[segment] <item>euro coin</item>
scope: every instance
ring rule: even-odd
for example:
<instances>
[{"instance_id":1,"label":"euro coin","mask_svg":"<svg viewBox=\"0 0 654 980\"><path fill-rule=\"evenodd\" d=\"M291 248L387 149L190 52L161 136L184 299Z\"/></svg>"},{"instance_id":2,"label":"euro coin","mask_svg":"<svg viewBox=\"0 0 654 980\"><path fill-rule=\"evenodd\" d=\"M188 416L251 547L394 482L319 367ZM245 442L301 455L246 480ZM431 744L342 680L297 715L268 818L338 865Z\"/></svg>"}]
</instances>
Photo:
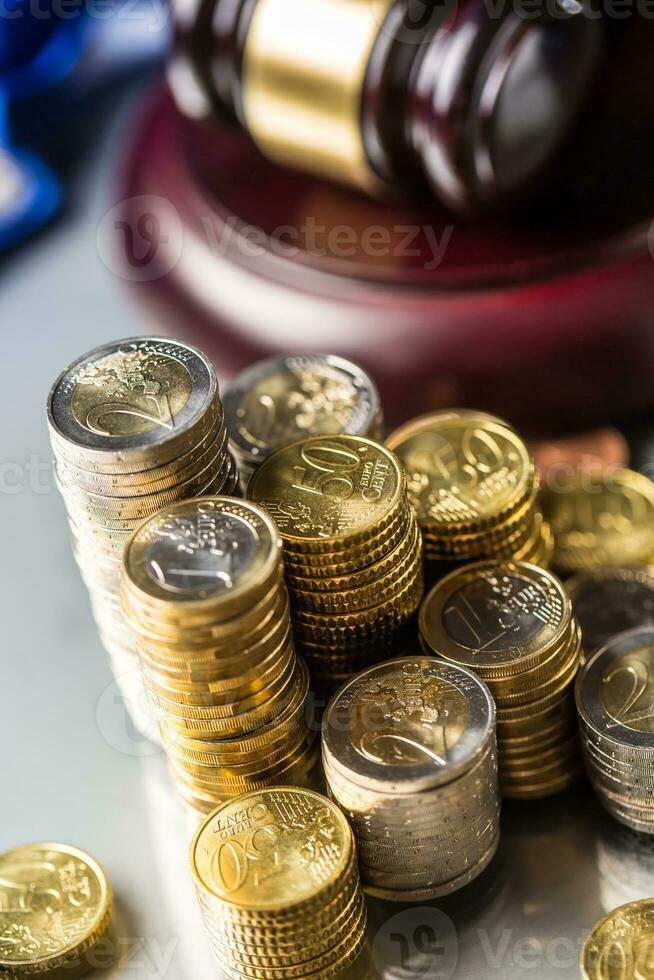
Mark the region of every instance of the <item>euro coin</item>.
<instances>
[{"instance_id":1,"label":"euro coin","mask_svg":"<svg viewBox=\"0 0 654 980\"><path fill-rule=\"evenodd\" d=\"M211 493L234 494L239 477L229 452L225 420L213 367L203 354L187 344L161 338L137 338L104 345L74 362L59 376L48 397L47 418L55 460L55 478L66 508L77 563L90 597L92 610L119 686L136 724L144 734L152 736L157 727L140 707L146 702L138 685L138 656L117 600L124 547L140 523L178 500Z\"/></svg>"},{"instance_id":2,"label":"euro coin","mask_svg":"<svg viewBox=\"0 0 654 980\"><path fill-rule=\"evenodd\" d=\"M591 573L602 567L617 567L648 563L654 553L654 483L644 475L625 469L616 469L607 472L595 471L580 474L565 481L559 480L556 487L543 494L543 506L555 537L554 566L564 574Z\"/></svg>"},{"instance_id":3,"label":"euro coin","mask_svg":"<svg viewBox=\"0 0 654 980\"><path fill-rule=\"evenodd\" d=\"M110 924L112 911L112 897L109 883L103 871L93 858L76 848L54 843L37 843L16 848L0 856L0 976L9 978L27 976L47 976L55 973L80 976L92 969L92 950L106 934Z\"/></svg>"},{"instance_id":4,"label":"euro coin","mask_svg":"<svg viewBox=\"0 0 654 980\"><path fill-rule=\"evenodd\" d=\"M218 807L199 827L191 846L190 862L200 906L211 945L225 975L276 980L329 977L357 959L365 942L366 910L361 889L353 833L338 807L314 791L279 786L252 791Z\"/></svg>"},{"instance_id":5,"label":"euro coin","mask_svg":"<svg viewBox=\"0 0 654 980\"><path fill-rule=\"evenodd\" d=\"M252 365L239 375L223 397L231 446L246 484L256 468L276 450L306 436L344 433L380 439L383 420L379 395L375 384L367 374L353 363L337 356L316 354L272 358Z\"/></svg>"},{"instance_id":6,"label":"euro coin","mask_svg":"<svg viewBox=\"0 0 654 980\"><path fill-rule=\"evenodd\" d=\"M357 842L363 882L384 898L410 900L417 894L426 899L445 895L473 879L485 867L498 842L500 813L495 736L495 708L488 688L469 671L430 657L412 656L376 665L353 678L330 700L323 723L323 761L329 792L350 820Z\"/></svg>"},{"instance_id":7,"label":"euro coin","mask_svg":"<svg viewBox=\"0 0 654 980\"><path fill-rule=\"evenodd\" d=\"M419 619L422 648L449 662L472 670L487 683L496 702L497 712L500 786L504 795L512 797L543 795L566 786L579 776L581 767L575 715L570 709L571 693L581 660L581 633L562 583L548 570L521 562L488 561L461 567L436 584L422 603Z\"/></svg>"}]
</instances>

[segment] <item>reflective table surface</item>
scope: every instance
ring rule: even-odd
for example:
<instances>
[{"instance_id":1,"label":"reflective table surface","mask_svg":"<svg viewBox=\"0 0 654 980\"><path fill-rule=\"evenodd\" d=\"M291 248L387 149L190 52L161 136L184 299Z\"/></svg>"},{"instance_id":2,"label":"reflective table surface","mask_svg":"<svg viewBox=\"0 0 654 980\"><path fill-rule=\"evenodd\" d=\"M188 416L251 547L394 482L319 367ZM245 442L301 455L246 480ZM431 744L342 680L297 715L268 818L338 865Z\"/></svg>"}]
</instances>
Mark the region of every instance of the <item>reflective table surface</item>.
<instances>
[{"instance_id":1,"label":"reflective table surface","mask_svg":"<svg viewBox=\"0 0 654 980\"><path fill-rule=\"evenodd\" d=\"M132 729L94 629L86 597L69 548L63 508L53 485L43 403L58 371L80 353L112 338L159 331L159 326L102 258L96 246L97 229L112 203L118 138L132 123L133 106L127 103L116 115L94 159L89 161L67 220L0 267L0 319L3 349L0 364L0 534L4 559L0 567L0 606L4 640L0 668L0 736L3 746L1 765L0 851L31 840L61 840L89 850L107 869L117 898L116 965L101 975L139 980L209 980L220 975L206 941L187 869L187 848L192 826L172 795L162 752ZM580 943L598 918L621 902L654 894L654 847L605 818L586 782L566 794L542 803L505 805L500 853L482 878L448 901L407 907L370 900L370 944L355 975L398 980L426 977L561 980L578 977Z\"/></svg>"}]
</instances>

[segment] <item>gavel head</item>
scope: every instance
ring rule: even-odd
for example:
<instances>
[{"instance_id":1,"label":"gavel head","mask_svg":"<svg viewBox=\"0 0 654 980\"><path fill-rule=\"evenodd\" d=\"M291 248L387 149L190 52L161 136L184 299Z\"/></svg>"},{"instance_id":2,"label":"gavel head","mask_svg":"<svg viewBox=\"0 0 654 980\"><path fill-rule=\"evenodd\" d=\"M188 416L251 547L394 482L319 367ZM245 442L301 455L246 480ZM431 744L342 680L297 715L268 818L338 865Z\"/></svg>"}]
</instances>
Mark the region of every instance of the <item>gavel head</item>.
<instances>
[{"instance_id":1,"label":"gavel head","mask_svg":"<svg viewBox=\"0 0 654 980\"><path fill-rule=\"evenodd\" d=\"M602 25L593 13L576 0L547 0L535 5L527 0L463 0L441 17L413 63L407 120L411 143L419 157L428 180L440 198L458 211L483 206L500 207L526 192L547 169L571 131L589 95L604 46Z\"/></svg>"},{"instance_id":2,"label":"gavel head","mask_svg":"<svg viewBox=\"0 0 654 980\"><path fill-rule=\"evenodd\" d=\"M603 48L601 23L576 0L361 0L176 0L177 45L169 73L178 104L189 114L228 113L248 130L266 156L278 162L342 182L370 186L381 180L409 186L426 182L441 200L457 211L503 207L530 189L564 143L588 95Z\"/></svg>"}]
</instances>

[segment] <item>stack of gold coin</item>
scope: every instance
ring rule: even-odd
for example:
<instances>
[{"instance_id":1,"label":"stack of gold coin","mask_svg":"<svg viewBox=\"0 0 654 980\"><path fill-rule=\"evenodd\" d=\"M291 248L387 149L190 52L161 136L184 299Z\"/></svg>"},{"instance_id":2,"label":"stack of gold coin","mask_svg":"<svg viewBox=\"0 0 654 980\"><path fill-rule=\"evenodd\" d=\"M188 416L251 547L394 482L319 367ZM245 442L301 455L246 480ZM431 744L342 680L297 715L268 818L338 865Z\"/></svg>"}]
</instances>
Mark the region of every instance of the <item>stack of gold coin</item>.
<instances>
[{"instance_id":1,"label":"stack of gold coin","mask_svg":"<svg viewBox=\"0 0 654 980\"><path fill-rule=\"evenodd\" d=\"M639 833L654 834L654 627L645 627L625 632L612 639L592 656L579 675L576 687L576 697L586 768L599 799L612 817Z\"/></svg>"},{"instance_id":2,"label":"stack of gold coin","mask_svg":"<svg viewBox=\"0 0 654 980\"><path fill-rule=\"evenodd\" d=\"M357 959L365 944L366 914L352 832L344 816L334 804L317 793L301 789L276 787L249 793L221 806L199 827L191 847L191 866L201 910L213 950L225 974L235 980L310 980L337 976Z\"/></svg>"},{"instance_id":3,"label":"stack of gold coin","mask_svg":"<svg viewBox=\"0 0 654 980\"><path fill-rule=\"evenodd\" d=\"M306 783L317 763L318 745L305 713L309 682L307 668L296 660L283 570L281 542L272 521L258 507L231 497L203 497L169 506L141 525L125 548L122 604L141 656L145 682L179 795L193 809L206 814L222 801L247 790L277 783Z\"/></svg>"},{"instance_id":4,"label":"stack of gold coin","mask_svg":"<svg viewBox=\"0 0 654 980\"><path fill-rule=\"evenodd\" d=\"M460 568L439 582L426 597L420 612L420 634L424 650L471 669L487 683L496 702L500 784L504 796L519 798L545 797L566 788L580 773L581 765L573 693L574 682L580 662L581 632L571 610L571 603L561 583L550 572L527 563L488 561Z\"/></svg>"},{"instance_id":5,"label":"stack of gold coin","mask_svg":"<svg viewBox=\"0 0 654 980\"><path fill-rule=\"evenodd\" d=\"M567 575L582 572L592 572L603 566L616 567L650 563L654 558L654 482L644 475L625 469L582 472L573 477L557 479L555 486L542 493L543 508L551 525L555 540L554 565L561 573Z\"/></svg>"},{"instance_id":6,"label":"stack of gold coin","mask_svg":"<svg viewBox=\"0 0 654 980\"><path fill-rule=\"evenodd\" d=\"M352 679L330 702L323 722L323 763L330 793L346 814L355 833L362 877L369 890L383 898L401 901L429 900L453 892L476 878L491 861L498 845L500 808L495 731L495 708L488 688L472 672L430 657L414 656L377 665Z\"/></svg>"},{"instance_id":7,"label":"stack of gold coin","mask_svg":"<svg viewBox=\"0 0 654 980\"><path fill-rule=\"evenodd\" d=\"M463 563L487 559L515 559L547 567L551 557L553 542L548 524L544 521L537 503L538 479L533 462L524 443L510 425L500 419L478 412L459 410L428 415L409 422L391 434L385 442L404 462L407 473L409 498L418 516L423 535L426 573L429 580L434 580Z\"/></svg>"},{"instance_id":8,"label":"stack of gold coin","mask_svg":"<svg viewBox=\"0 0 654 980\"><path fill-rule=\"evenodd\" d=\"M337 356L316 354L273 358L259 362L241 373L223 398L231 447L237 460L244 488L256 468L276 450L308 435L326 435L345 433L381 440L383 417L378 391L370 377L355 364Z\"/></svg>"},{"instance_id":9,"label":"stack of gold coin","mask_svg":"<svg viewBox=\"0 0 654 980\"><path fill-rule=\"evenodd\" d=\"M107 344L79 359L63 372L49 394L47 412L57 482L65 500L75 555L90 595L94 614L117 679L139 728L149 733L153 726L143 697L135 649L120 611L118 597L123 549L133 530L146 518L173 501L207 493L234 493L239 478L228 448L226 428L214 370L202 353L183 343L155 338L143 338Z\"/></svg>"},{"instance_id":10,"label":"stack of gold coin","mask_svg":"<svg viewBox=\"0 0 654 980\"><path fill-rule=\"evenodd\" d=\"M566 581L565 586L572 602L573 612L581 628L584 654L584 660L618 634L641 626L654 625L654 576L651 569L636 566L624 568L600 568L593 572L581 573Z\"/></svg>"},{"instance_id":11,"label":"stack of gold coin","mask_svg":"<svg viewBox=\"0 0 654 980\"><path fill-rule=\"evenodd\" d=\"M263 506L275 520L283 539L286 579L290 592L296 643L307 659L316 689L329 690L363 668L398 651L424 591L420 531L407 499L404 473L398 459L385 447L365 438L341 434L329 437L310 437L277 451L259 467L249 484L248 497Z\"/></svg>"},{"instance_id":12,"label":"stack of gold coin","mask_svg":"<svg viewBox=\"0 0 654 980\"><path fill-rule=\"evenodd\" d=\"M581 955L581 973L584 980L646 980L654 975L652 941L654 930L654 898L645 898L616 908L597 923L584 943Z\"/></svg>"},{"instance_id":13,"label":"stack of gold coin","mask_svg":"<svg viewBox=\"0 0 654 980\"><path fill-rule=\"evenodd\" d=\"M100 950L100 943L107 940L112 917L112 896L109 883L103 871L90 856L75 848L55 843L38 843L19 847L0 855L0 977L11 979L30 976L49 977L75 977L85 975L97 964L107 965L107 949Z\"/></svg>"}]
</instances>

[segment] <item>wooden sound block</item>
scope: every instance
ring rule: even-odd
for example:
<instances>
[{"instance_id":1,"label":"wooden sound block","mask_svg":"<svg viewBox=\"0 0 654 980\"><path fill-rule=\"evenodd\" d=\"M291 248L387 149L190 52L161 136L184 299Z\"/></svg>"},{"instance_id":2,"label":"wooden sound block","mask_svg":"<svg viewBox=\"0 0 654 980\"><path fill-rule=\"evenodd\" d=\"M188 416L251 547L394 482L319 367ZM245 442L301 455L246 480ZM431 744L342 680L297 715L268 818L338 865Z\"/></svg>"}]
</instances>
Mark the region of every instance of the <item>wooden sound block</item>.
<instances>
[{"instance_id":1,"label":"wooden sound block","mask_svg":"<svg viewBox=\"0 0 654 980\"><path fill-rule=\"evenodd\" d=\"M183 120L163 90L144 116L127 166L125 221L136 231L126 236L128 267L134 264L140 234L154 228L167 247L153 247L142 284L143 296L157 302L168 331L195 341L212 355L223 378L259 357L282 351L330 351L357 360L377 378L391 423L436 407L472 405L500 414L529 431L565 430L618 418L653 403L652 358L654 351L654 180L654 61L651 57L654 24L639 20L615 28L611 57L583 124L550 180L509 221L490 216L483 220L464 220L449 213L428 196L374 199L269 164L244 134L226 122Z\"/></svg>"}]
</instances>

